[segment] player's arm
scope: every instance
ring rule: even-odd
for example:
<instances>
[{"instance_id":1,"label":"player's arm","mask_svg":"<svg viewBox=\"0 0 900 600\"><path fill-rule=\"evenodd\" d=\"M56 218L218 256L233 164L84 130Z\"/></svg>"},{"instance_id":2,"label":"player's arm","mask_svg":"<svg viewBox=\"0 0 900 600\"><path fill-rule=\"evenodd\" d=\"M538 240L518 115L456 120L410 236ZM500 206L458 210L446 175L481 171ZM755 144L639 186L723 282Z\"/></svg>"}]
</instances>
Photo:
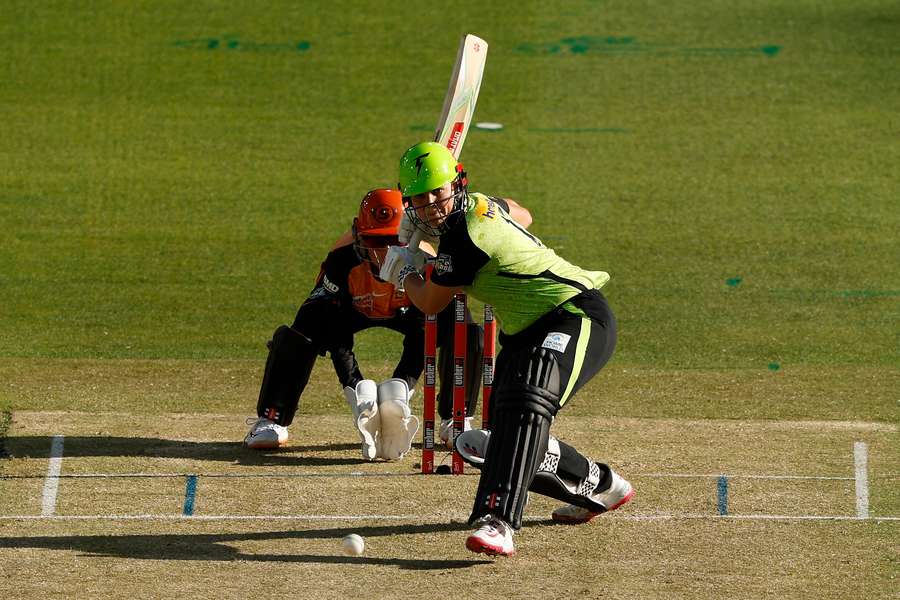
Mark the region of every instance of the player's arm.
<instances>
[{"instance_id":1,"label":"player's arm","mask_svg":"<svg viewBox=\"0 0 900 600\"><path fill-rule=\"evenodd\" d=\"M509 211L508 212L513 219L514 220L525 228L529 227L533 220L529 210L513 200L507 198L506 201L509 207Z\"/></svg>"},{"instance_id":2,"label":"player's arm","mask_svg":"<svg viewBox=\"0 0 900 600\"><path fill-rule=\"evenodd\" d=\"M429 277L427 281L418 273L411 273L404 278L403 284L407 295L415 306L426 314L437 314L447 306L460 289L436 284Z\"/></svg>"},{"instance_id":3,"label":"player's arm","mask_svg":"<svg viewBox=\"0 0 900 600\"><path fill-rule=\"evenodd\" d=\"M523 227L527 229L533 221L530 211L515 201L509 198L496 198L513 220Z\"/></svg>"}]
</instances>

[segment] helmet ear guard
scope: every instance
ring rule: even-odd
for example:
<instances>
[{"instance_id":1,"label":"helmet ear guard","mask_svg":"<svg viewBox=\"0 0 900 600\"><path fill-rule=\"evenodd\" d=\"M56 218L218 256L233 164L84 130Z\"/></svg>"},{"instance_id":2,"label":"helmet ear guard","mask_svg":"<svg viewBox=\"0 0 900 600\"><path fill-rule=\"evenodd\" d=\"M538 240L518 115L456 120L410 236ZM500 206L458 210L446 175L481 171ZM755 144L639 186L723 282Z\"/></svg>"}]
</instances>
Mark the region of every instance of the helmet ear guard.
<instances>
[{"instance_id":1,"label":"helmet ear guard","mask_svg":"<svg viewBox=\"0 0 900 600\"><path fill-rule=\"evenodd\" d=\"M359 220L358 217L354 217L351 227L352 237L352 246L357 256L360 260L367 261L369 260L368 255L368 251L365 249L360 236L358 224Z\"/></svg>"}]
</instances>

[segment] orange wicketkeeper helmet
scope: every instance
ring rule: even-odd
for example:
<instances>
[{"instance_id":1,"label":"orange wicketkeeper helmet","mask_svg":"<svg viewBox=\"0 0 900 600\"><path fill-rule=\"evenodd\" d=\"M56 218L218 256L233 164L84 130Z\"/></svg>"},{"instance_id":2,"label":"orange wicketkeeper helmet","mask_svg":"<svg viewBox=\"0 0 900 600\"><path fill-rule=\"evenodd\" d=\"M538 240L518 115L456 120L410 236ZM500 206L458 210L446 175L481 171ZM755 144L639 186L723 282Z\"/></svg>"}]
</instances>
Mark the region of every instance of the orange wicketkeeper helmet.
<instances>
[{"instance_id":1,"label":"orange wicketkeeper helmet","mask_svg":"<svg viewBox=\"0 0 900 600\"><path fill-rule=\"evenodd\" d=\"M401 218L404 211L402 196L398 190L380 188L369 191L361 202L358 215L354 218L353 225L354 246L360 258L374 263L380 266L389 245L399 245L398 236Z\"/></svg>"}]
</instances>

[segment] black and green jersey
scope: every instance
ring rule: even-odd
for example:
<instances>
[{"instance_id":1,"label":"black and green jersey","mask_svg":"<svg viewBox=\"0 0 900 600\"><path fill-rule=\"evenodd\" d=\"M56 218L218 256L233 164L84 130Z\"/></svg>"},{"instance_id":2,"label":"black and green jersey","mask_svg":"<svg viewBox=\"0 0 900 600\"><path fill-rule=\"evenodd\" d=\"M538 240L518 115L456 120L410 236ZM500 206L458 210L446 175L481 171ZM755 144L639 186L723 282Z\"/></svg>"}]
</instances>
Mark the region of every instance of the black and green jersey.
<instances>
[{"instance_id":1,"label":"black and green jersey","mask_svg":"<svg viewBox=\"0 0 900 600\"><path fill-rule=\"evenodd\" d=\"M581 292L602 287L609 279L609 274L599 271L586 271L566 261L510 217L508 205L501 199L471 192L464 214L455 215L449 230L441 235L435 267L431 278L439 285L464 288L465 292L492 306L506 334L513 335ZM572 307L573 312L581 312Z\"/></svg>"}]
</instances>

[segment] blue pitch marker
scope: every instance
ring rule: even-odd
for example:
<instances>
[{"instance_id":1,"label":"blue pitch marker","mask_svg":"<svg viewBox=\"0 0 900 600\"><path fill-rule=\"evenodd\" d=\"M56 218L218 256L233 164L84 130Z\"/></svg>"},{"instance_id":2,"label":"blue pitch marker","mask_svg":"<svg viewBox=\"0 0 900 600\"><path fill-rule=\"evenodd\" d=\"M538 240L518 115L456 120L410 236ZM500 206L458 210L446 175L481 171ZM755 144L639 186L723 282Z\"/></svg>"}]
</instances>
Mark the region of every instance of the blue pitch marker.
<instances>
[{"instance_id":1,"label":"blue pitch marker","mask_svg":"<svg viewBox=\"0 0 900 600\"><path fill-rule=\"evenodd\" d=\"M717 484L717 509L719 515L728 515L728 480L726 476L723 475L719 477Z\"/></svg>"},{"instance_id":2,"label":"blue pitch marker","mask_svg":"<svg viewBox=\"0 0 900 600\"><path fill-rule=\"evenodd\" d=\"M193 515L196 493L198 475L190 475L186 477L186 487L184 504L183 509L183 516L189 516Z\"/></svg>"}]
</instances>

